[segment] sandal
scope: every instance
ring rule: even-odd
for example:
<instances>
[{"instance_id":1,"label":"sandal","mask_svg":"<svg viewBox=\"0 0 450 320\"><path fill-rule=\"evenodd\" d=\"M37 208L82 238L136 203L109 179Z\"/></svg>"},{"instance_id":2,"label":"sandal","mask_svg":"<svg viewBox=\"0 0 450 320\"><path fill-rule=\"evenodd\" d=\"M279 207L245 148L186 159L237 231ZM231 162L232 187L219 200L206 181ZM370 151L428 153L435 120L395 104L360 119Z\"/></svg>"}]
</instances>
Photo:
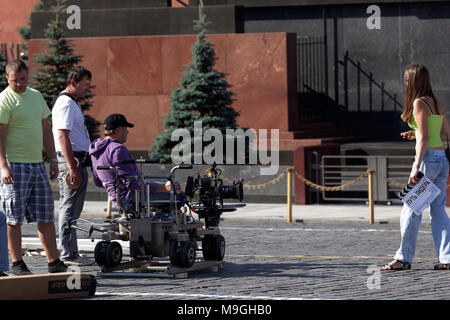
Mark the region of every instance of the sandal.
<instances>
[{"instance_id":1,"label":"sandal","mask_svg":"<svg viewBox=\"0 0 450 320\"><path fill-rule=\"evenodd\" d=\"M398 260L394 260L390 262L390 263L380 267L381 272L382 271L387 270L407 270L411 268L411 264L410 263Z\"/></svg>"},{"instance_id":2,"label":"sandal","mask_svg":"<svg viewBox=\"0 0 450 320\"><path fill-rule=\"evenodd\" d=\"M445 264L439 263L434 266L434 270L450 270L450 263Z\"/></svg>"}]
</instances>

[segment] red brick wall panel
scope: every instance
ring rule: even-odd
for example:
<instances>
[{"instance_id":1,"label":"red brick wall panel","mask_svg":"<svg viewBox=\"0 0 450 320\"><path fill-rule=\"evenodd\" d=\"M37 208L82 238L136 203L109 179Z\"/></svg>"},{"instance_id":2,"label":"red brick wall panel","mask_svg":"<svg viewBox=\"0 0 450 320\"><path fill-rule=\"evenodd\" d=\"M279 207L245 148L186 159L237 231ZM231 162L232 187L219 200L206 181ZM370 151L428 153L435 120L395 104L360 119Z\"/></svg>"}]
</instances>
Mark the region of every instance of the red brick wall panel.
<instances>
[{"instance_id":1,"label":"red brick wall panel","mask_svg":"<svg viewBox=\"0 0 450 320\"><path fill-rule=\"evenodd\" d=\"M24 0L16 1L4 0L0 2L1 7L0 12L0 43L22 43L24 42L19 33L18 30L21 27L27 27L28 18L33 10L33 6L39 1L37 0Z\"/></svg>"},{"instance_id":2,"label":"red brick wall panel","mask_svg":"<svg viewBox=\"0 0 450 320\"><path fill-rule=\"evenodd\" d=\"M96 87L92 107L88 114L101 121L112 112L123 112L137 127L130 130L127 146L133 150L148 150L157 134L163 130L162 123L166 113L170 111L170 96L172 89L179 86L177 81L192 58L191 46L196 40L196 35L183 35L179 36L153 36L98 38L71 38L75 48L75 53L83 56L83 65L93 72L93 83ZM238 126L256 129L280 129L280 138L291 136L288 132L288 117L297 112L296 101L291 98L296 94L296 84L292 85L288 81L296 81L287 74L293 59L288 59L288 33L271 33L269 34L212 34L207 37L214 45L218 59L216 69L227 74L227 80L232 86L231 90L235 93L233 107L242 113L238 120ZM29 42L30 57L45 49L41 39L34 39ZM30 62L30 71L34 72L37 64Z\"/></svg>"},{"instance_id":3,"label":"red brick wall panel","mask_svg":"<svg viewBox=\"0 0 450 320\"><path fill-rule=\"evenodd\" d=\"M161 53L161 37L121 37L119 38L110 38L108 41L107 53L108 75L107 84L108 82L108 95L155 95L162 93Z\"/></svg>"}]
</instances>

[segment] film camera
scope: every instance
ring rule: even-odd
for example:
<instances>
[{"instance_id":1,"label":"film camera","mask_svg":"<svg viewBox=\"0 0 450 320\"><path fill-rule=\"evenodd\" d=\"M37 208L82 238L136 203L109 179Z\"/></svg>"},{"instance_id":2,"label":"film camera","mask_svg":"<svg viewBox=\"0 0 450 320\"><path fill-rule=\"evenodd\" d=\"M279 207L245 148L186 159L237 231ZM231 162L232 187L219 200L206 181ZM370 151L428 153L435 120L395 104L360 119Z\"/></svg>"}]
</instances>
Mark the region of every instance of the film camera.
<instances>
[{"instance_id":1,"label":"film camera","mask_svg":"<svg viewBox=\"0 0 450 320\"><path fill-rule=\"evenodd\" d=\"M199 218L205 219L205 228L218 226L220 221L220 217L223 212L228 212L235 211L237 208L245 206L245 204L234 204L228 205L224 204L224 199L234 199L239 201L243 201L243 185L242 180L235 182L231 185L224 185L223 180L219 178L223 171L217 168L215 163L213 164L211 169L209 169L209 175L195 178L191 176L188 177L185 189L185 195L191 199L191 210L198 214Z\"/></svg>"}]
</instances>

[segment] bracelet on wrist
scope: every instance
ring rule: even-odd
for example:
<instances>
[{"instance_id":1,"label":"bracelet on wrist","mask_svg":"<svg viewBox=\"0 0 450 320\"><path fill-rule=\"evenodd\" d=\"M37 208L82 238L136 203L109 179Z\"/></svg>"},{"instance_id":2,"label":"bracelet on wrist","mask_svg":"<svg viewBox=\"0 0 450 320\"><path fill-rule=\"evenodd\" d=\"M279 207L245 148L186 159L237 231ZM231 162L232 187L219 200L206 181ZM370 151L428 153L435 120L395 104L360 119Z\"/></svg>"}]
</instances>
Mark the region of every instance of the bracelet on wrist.
<instances>
[{"instance_id":1,"label":"bracelet on wrist","mask_svg":"<svg viewBox=\"0 0 450 320\"><path fill-rule=\"evenodd\" d=\"M57 164L58 160L57 158L53 158L49 160L52 162L56 162Z\"/></svg>"}]
</instances>

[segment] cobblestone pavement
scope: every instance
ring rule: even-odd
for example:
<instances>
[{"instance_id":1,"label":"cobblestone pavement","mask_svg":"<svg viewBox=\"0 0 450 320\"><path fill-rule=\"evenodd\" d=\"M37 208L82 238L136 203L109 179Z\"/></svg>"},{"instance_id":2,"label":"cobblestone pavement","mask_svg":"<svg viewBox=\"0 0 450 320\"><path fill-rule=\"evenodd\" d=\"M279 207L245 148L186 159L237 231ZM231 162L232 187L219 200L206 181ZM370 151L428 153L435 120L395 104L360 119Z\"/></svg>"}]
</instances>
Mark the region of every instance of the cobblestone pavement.
<instances>
[{"instance_id":1,"label":"cobblestone pavement","mask_svg":"<svg viewBox=\"0 0 450 320\"><path fill-rule=\"evenodd\" d=\"M432 268L437 261L429 223L422 223L419 235L415 258L411 270L378 272L376 266L389 262L399 244L400 236L398 224L313 224L270 222L223 221L220 226L226 241L226 255L222 269L216 272L203 272L191 273L186 279L166 278L113 278L97 277L98 282L96 295L85 299L94 300L136 300L175 299L179 300L212 299L270 299L274 300L301 299L337 299L341 300L356 299L450 299L450 271L436 271ZM25 256L25 260L33 272L39 273L45 272L46 258L41 256ZM32 224L23 226L23 235L36 237L36 226ZM99 267L92 266L81 268L86 272L100 271Z\"/></svg>"}]
</instances>

